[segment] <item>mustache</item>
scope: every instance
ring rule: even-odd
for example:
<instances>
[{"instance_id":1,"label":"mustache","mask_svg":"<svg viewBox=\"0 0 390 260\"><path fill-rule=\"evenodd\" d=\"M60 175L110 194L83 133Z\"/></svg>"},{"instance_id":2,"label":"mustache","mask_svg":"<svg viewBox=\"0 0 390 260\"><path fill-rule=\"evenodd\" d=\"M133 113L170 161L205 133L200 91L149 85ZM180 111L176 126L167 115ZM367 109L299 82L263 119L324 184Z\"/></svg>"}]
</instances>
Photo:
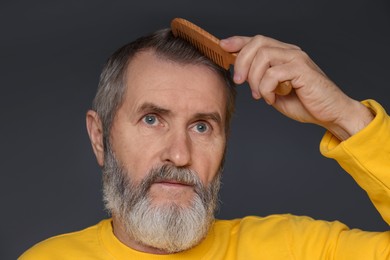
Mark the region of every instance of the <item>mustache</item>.
<instances>
[{"instance_id":1,"label":"mustache","mask_svg":"<svg viewBox=\"0 0 390 260\"><path fill-rule=\"evenodd\" d=\"M190 186L194 186L194 188L204 188L203 184L195 171L191 169L183 167L178 167L168 164L166 164L159 167L155 167L151 169L147 175L141 182L140 186L144 187L145 189L149 189L152 184L160 182L167 181L177 182L186 185Z\"/></svg>"},{"instance_id":2,"label":"mustache","mask_svg":"<svg viewBox=\"0 0 390 260\"><path fill-rule=\"evenodd\" d=\"M150 171L148 177L149 175L148 181L154 183L160 182L163 181L172 181L180 183L191 186L201 185L201 182L196 172L193 170L186 168L180 167L176 167L172 165L162 165L161 167L155 168Z\"/></svg>"},{"instance_id":3,"label":"mustache","mask_svg":"<svg viewBox=\"0 0 390 260\"><path fill-rule=\"evenodd\" d=\"M164 165L157 167L152 168L144 179L143 178L139 185L137 185L139 191L138 195L142 196L146 195L153 184L165 181L176 182L193 187L195 193L199 195L203 201L205 200L209 193L207 189L198 176L197 171L184 167L177 167L173 165L168 164L164 164Z\"/></svg>"}]
</instances>

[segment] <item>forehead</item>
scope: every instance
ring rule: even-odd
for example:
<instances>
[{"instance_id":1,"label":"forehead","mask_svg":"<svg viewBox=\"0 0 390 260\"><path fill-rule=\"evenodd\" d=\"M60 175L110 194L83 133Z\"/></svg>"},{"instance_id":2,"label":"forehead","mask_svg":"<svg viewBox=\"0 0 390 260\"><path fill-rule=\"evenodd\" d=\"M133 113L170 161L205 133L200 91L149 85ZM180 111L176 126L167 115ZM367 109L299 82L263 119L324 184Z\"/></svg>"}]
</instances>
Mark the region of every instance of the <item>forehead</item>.
<instances>
[{"instance_id":1,"label":"forehead","mask_svg":"<svg viewBox=\"0 0 390 260\"><path fill-rule=\"evenodd\" d=\"M126 92L123 103L133 106L139 105L143 102L149 102L156 103L165 107L173 107L190 108L194 110L218 110L224 118L226 111L226 105L227 87L223 78L210 68L205 65L181 64L155 55L154 51L146 51L137 54L130 63L126 71L125 83L126 85Z\"/></svg>"}]
</instances>

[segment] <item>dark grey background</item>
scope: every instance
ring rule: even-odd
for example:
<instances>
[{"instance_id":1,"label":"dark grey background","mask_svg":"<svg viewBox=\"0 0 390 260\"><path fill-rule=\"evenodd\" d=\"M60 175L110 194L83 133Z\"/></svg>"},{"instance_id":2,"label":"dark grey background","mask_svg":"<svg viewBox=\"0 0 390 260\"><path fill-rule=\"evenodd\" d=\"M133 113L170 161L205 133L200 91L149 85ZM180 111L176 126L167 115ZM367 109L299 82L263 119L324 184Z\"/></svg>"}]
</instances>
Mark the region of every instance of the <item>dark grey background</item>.
<instances>
[{"instance_id":1,"label":"dark grey background","mask_svg":"<svg viewBox=\"0 0 390 260\"><path fill-rule=\"evenodd\" d=\"M106 216L101 203L100 172L91 149L85 128L84 117L94 95L100 71L106 59L115 49L139 36L167 26L173 17L183 17L193 21L218 36L265 34L301 46L334 81L349 95L359 100L373 97L389 110L390 9L388 0L325 1L299 0L219 1L94 1L2 1L0 5L0 106L1 170L0 193L1 202L0 241L0 259L13 259L36 242L53 235L76 230L94 224ZM371 204L366 195L334 161L322 157L318 151L318 144L324 131L316 126L299 124L279 114L261 101L257 102L251 99L247 86L241 86L228 154L221 199L222 205L217 217L234 218L252 214L262 216L275 213L290 213L328 220L339 220L350 226L368 230L386 230L387 226Z\"/></svg>"}]
</instances>

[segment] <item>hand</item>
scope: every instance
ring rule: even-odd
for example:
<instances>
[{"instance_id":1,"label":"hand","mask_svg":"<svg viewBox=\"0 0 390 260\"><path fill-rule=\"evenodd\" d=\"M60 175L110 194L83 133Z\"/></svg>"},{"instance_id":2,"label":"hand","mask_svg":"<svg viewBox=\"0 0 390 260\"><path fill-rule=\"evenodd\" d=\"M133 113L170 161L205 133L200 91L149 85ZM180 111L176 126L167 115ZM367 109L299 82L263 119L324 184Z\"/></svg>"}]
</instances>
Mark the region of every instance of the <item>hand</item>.
<instances>
[{"instance_id":1,"label":"hand","mask_svg":"<svg viewBox=\"0 0 390 260\"><path fill-rule=\"evenodd\" d=\"M344 94L310 58L310 57L297 46L285 43L263 36L247 37L235 36L227 39L221 40L220 44L222 48L229 52L239 52L234 65L234 80L238 85L245 81L249 83L254 99L262 98L269 104L285 115L295 120L302 122L314 123L323 126L337 136L340 140L344 140L362 129L372 120L373 116L368 108ZM288 96L278 96L274 92L279 82L290 80L294 89Z\"/></svg>"}]
</instances>

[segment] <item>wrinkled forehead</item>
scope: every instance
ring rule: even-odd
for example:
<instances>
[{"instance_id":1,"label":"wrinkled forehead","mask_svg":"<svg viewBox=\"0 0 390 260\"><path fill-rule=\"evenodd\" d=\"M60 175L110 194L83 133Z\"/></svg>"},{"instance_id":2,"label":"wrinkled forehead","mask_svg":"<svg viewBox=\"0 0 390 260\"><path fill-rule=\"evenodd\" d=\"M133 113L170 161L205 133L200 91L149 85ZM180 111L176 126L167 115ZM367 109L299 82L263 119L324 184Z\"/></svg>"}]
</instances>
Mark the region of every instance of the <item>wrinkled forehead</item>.
<instances>
[{"instance_id":1,"label":"wrinkled forehead","mask_svg":"<svg viewBox=\"0 0 390 260\"><path fill-rule=\"evenodd\" d=\"M124 75L124 81L127 89L131 84L133 79L138 78L142 75L142 79L147 81L152 79L156 76L162 76L156 72L160 72L165 69L166 74L165 77L174 76L178 73L183 73L188 70L194 70L194 68L198 68L195 75L188 75L188 80L206 78L213 83L218 83L218 85L223 87L221 89L225 95L228 90L228 85L224 77L220 71L219 67L205 57L199 60L189 60L172 57L163 53L159 52L154 49L147 49L138 52L129 60ZM171 70L166 69L167 68L171 68Z\"/></svg>"},{"instance_id":2,"label":"wrinkled forehead","mask_svg":"<svg viewBox=\"0 0 390 260\"><path fill-rule=\"evenodd\" d=\"M138 104L141 102L148 102L159 103L166 107L171 107L180 103L182 107L186 107L186 103L199 110L203 107L206 109L220 110L221 116L226 116L226 107L227 97L226 84L222 78L214 71L205 65L199 64L185 64L167 59L159 56L152 51L148 51L137 54L128 66L126 74L126 92L124 102Z\"/></svg>"},{"instance_id":3,"label":"wrinkled forehead","mask_svg":"<svg viewBox=\"0 0 390 260\"><path fill-rule=\"evenodd\" d=\"M146 55L151 56L157 61L161 61L164 62L177 64L181 66L194 65L203 67L208 69L212 72L223 81L225 81L225 77L228 77L225 72L223 68L222 68L206 57L198 52L197 51L195 56L193 52L187 54L181 50L179 50L176 52L165 52L160 50L153 47L144 49L140 50L137 52L129 59L126 72L130 72L128 69L134 61L141 56L141 58Z\"/></svg>"}]
</instances>

